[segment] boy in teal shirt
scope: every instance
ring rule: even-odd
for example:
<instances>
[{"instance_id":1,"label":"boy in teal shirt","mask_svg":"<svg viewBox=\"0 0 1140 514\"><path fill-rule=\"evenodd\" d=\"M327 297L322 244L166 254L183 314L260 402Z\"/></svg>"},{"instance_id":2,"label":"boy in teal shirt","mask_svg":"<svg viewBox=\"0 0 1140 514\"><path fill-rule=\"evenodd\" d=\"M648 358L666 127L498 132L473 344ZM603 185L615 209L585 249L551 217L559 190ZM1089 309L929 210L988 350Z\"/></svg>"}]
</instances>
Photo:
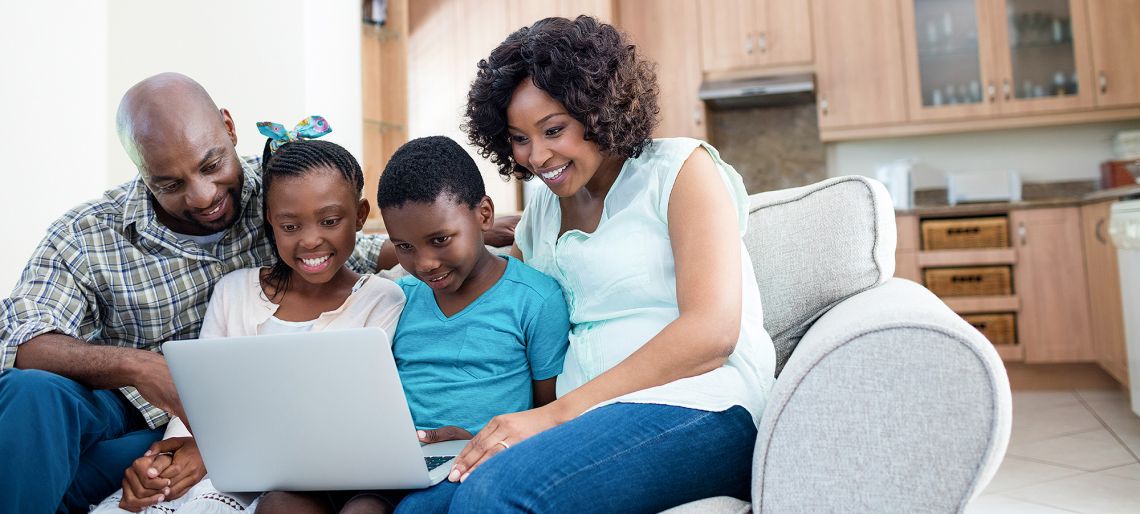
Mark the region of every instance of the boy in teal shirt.
<instances>
[{"instance_id":1,"label":"boy in teal shirt","mask_svg":"<svg viewBox=\"0 0 1140 514\"><path fill-rule=\"evenodd\" d=\"M497 415L521 411L551 403L555 398L555 377L562 372L570 326L567 305L557 281L512 257L494 255L484 246L483 233L493 227L494 209L474 160L456 142L440 135L412 140L395 152L382 173L377 201L401 266L412 275L398 280L407 299L393 338L392 349L411 413L423 442L470 438ZM449 494L458 484L446 480L430 488L416 492L393 491L272 492L263 497L257 512L389 512L404 494Z\"/></svg>"},{"instance_id":2,"label":"boy in teal shirt","mask_svg":"<svg viewBox=\"0 0 1140 514\"><path fill-rule=\"evenodd\" d=\"M392 156L382 175L378 191L378 204L400 263L411 275L398 281L408 299L393 339L393 352L416 427L425 430L454 426L470 434L477 433L494 415L522 411L554 401L554 378L561 372L568 343L569 322L567 305L558 282L512 257L494 255L484 246L483 233L493 225L494 209L474 160L455 142L447 137L437 136L411 140Z\"/></svg>"}]
</instances>

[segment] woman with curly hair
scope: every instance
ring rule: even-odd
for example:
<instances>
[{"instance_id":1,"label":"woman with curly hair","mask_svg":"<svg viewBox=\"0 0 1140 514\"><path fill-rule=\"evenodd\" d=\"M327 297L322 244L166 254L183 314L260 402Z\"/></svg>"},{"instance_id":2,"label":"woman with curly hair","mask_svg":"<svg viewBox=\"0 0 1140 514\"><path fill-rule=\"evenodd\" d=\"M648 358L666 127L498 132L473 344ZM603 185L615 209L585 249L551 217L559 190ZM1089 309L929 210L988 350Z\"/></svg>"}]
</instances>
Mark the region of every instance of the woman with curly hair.
<instances>
[{"instance_id":1,"label":"woman with curly hair","mask_svg":"<svg viewBox=\"0 0 1140 514\"><path fill-rule=\"evenodd\" d=\"M634 46L613 27L583 15L576 19L548 18L513 33L482 62L468 96L466 132L504 177L539 178L547 186L529 199L516 233L515 256L560 281L569 306L572 330L563 373L557 380L558 400L540 408L493 418L462 451L449 478L453 483L409 495L398 508L411 512L579 512L584 511L653 512L709 496L749 497L751 463L758 422L774 377L774 348L763 326L757 283L743 243L747 200L740 175L707 143L687 138L649 139L656 121L658 88L652 66L637 56Z\"/></svg>"}]
</instances>

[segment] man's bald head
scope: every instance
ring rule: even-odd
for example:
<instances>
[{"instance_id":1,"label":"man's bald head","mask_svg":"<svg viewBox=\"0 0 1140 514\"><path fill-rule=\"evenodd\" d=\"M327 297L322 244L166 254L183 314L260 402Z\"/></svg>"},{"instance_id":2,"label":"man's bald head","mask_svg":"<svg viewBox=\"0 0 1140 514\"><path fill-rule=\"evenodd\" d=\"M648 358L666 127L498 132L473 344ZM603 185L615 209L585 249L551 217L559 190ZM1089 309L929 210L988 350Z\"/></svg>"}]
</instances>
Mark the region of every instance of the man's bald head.
<instances>
[{"instance_id":1,"label":"man's bald head","mask_svg":"<svg viewBox=\"0 0 1140 514\"><path fill-rule=\"evenodd\" d=\"M188 77L175 73L164 73L147 78L130 88L121 100L116 117L117 131L122 145L138 169L145 184L157 202L157 214L160 221L177 232L188 234L209 234L228 227L237 218L242 180L242 169L236 153L236 131L230 114L224 109L219 109L202 86Z\"/></svg>"},{"instance_id":2,"label":"man's bald head","mask_svg":"<svg viewBox=\"0 0 1140 514\"><path fill-rule=\"evenodd\" d=\"M223 115L207 92L199 83L182 74L169 72L149 77L132 86L124 95L119 105L116 117L116 128L121 143L134 163L142 172L145 165L141 155L148 145L169 142L171 136L182 135L188 129L200 130L212 125L218 130L225 130Z\"/></svg>"}]
</instances>

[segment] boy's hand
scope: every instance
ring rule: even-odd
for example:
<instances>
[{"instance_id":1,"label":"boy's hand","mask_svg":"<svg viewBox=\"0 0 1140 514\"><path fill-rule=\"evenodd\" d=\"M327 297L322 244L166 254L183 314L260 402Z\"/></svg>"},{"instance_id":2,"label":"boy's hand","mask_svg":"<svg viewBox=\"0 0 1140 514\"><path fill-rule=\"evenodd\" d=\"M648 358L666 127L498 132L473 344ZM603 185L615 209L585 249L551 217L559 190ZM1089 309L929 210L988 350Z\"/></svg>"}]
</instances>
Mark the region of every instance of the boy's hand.
<instances>
[{"instance_id":1,"label":"boy's hand","mask_svg":"<svg viewBox=\"0 0 1140 514\"><path fill-rule=\"evenodd\" d=\"M507 247L514 244L515 236L515 229L521 217L518 215L508 215L504 216L496 216L492 228L484 233L484 244L495 247Z\"/></svg>"},{"instance_id":2,"label":"boy's hand","mask_svg":"<svg viewBox=\"0 0 1140 514\"><path fill-rule=\"evenodd\" d=\"M471 433L464 429L456 426L445 426L437 429L429 430L418 430L417 432L420 442L427 444L453 440L469 440L473 437Z\"/></svg>"}]
</instances>

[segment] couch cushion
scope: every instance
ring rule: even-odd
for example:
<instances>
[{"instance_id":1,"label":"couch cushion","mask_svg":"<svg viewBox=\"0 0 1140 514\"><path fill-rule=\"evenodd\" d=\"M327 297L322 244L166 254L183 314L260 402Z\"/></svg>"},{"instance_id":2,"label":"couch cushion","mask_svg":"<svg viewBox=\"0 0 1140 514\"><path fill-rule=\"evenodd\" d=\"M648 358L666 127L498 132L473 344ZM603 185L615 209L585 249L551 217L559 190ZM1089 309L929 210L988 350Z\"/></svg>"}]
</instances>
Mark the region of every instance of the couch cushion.
<instances>
[{"instance_id":1,"label":"couch cushion","mask_svg":"<svg viewBox=\"0 0 1140 514\"><path fill-rule=\"evenodd\" d=\"M744 240L754 265L763 304L765 326L774 341L777 357L776 370L777 376L801 337L815 320L834 305L853 295L882 283L894 274L894 254L897 236L892 202L884 186L875 180L859 176L846 176L833 178L808 186L751 195L748 225Z\"/></svg>"}]
</instances>

